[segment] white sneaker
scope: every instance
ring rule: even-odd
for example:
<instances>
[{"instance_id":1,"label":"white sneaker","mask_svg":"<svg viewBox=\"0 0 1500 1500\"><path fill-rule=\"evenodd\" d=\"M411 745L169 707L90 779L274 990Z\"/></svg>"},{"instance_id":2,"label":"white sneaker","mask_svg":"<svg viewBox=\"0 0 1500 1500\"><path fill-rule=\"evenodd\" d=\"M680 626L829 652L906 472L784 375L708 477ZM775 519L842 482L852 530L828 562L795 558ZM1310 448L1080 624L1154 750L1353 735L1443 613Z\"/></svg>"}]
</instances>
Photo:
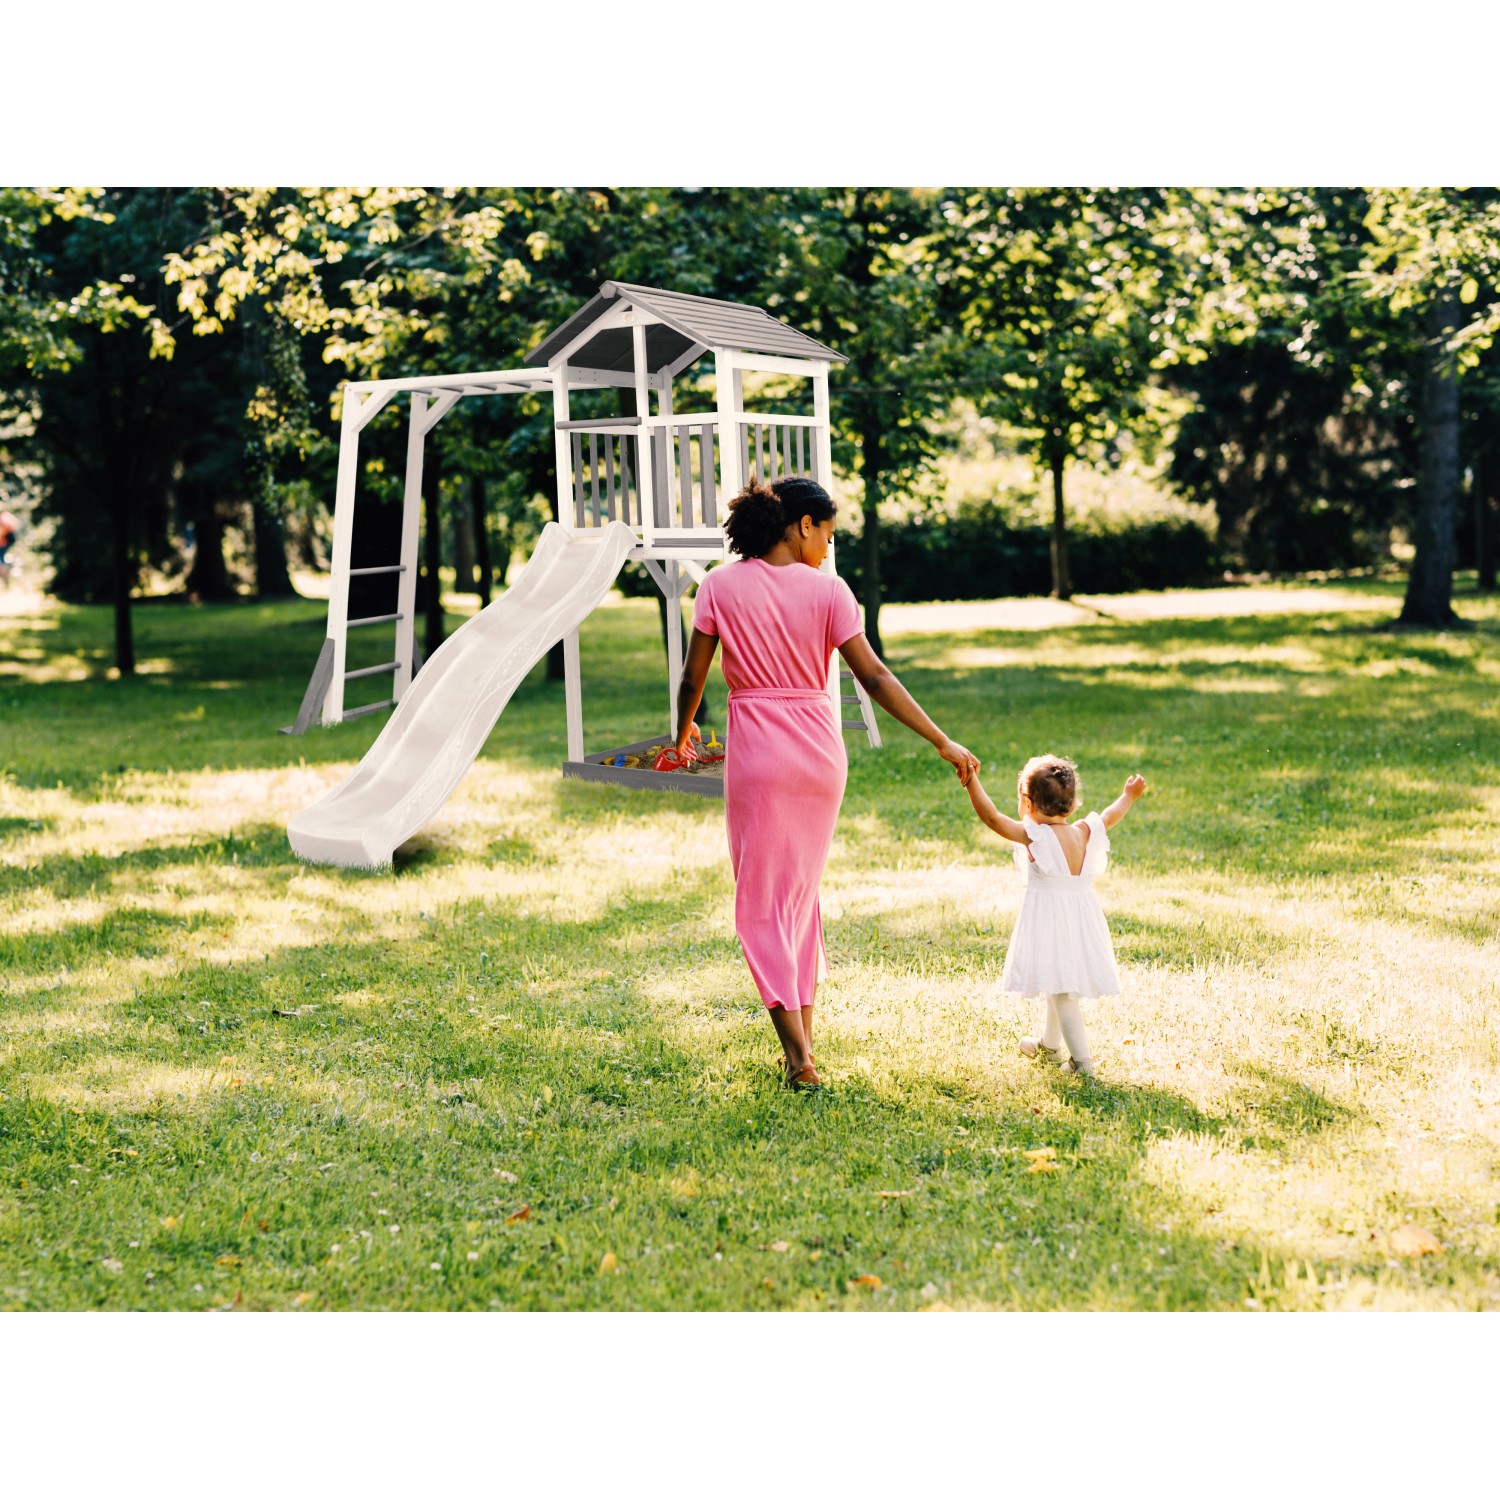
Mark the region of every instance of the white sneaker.
<instances>
[{"instance_id":1,"label":"white sneaker","mask_svg":"<svg viewBox=\"0 0 1500 1500\"><path fill-rule=\"evenodd\" d=\"M1060 1049L1047 1047L1037 1038L1024 1037L1019 1040L1019 1049L1024 1056L1034 1060L1039 1060L1056 1065L1060 1060Z\"/></svg>"},{"instance_id":2,"label":"white sneaker","mask_svg":"<svg viewBox=\"0 0 1500 1500\"><path fill-rule=\"evenodd\" d=\"M1093 1063L1081 1064L1077 1059L1070 1057L1062 1066L1064 1073L1071 1074L1092 1079L1097 1077Z\"/></svg>"}]
</instances>

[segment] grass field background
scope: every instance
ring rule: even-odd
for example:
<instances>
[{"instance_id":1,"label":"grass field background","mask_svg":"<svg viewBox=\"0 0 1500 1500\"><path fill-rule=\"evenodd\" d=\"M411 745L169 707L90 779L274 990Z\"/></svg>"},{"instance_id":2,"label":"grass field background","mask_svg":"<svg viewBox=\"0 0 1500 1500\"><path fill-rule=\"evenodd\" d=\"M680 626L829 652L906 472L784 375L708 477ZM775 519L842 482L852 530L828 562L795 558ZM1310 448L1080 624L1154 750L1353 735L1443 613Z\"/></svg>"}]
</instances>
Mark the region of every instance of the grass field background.
<instances>
[{"instance_id":1,"label":"grass field background","mask_svg":"<svg viewBox=\"0 0 1500 1500\"><path fill-rule=\"evenodd\" d=\"M989 790L1007 805L1019 763L1044 749L1076 757L1093 807L1139 770L1152 787L1119 830L1103 894L1126 994L1086 1007L1101 1082L1065 1081L1015 1054L1036 1017L997 990L1018 893L1007 855L930 749L887 719L884 750L851 746L849 786L823 893L834 974L819 997L817 1055L829 1088L804 1097L778 1087L774 1042L735 945L721 805L563 781L563 689L532 673L448 808L383 874L303 867L289 852L283 826L373 742L380 718L285 738L323 634L322 604L139 607L137 679L109 680L109 612L9 601L0 631L0 1305L13 1308L1478 1308L1500 1304L1500 853L1500 605L1460 596L1472 631L1391 634L1395 584L1319 588L1091 601L1088 608L1006 605L997 629L923 606L888 612L891 663L935 719L983 758ZM590 749L663 731L668 697L654 604L614 599L582 632ZM1431 1234L1437 1253L1403 1254L1413 1227ZM1031 1170L1040 1147L1054 1148L1056 1170Z\"/></svg>"}]
</instances>

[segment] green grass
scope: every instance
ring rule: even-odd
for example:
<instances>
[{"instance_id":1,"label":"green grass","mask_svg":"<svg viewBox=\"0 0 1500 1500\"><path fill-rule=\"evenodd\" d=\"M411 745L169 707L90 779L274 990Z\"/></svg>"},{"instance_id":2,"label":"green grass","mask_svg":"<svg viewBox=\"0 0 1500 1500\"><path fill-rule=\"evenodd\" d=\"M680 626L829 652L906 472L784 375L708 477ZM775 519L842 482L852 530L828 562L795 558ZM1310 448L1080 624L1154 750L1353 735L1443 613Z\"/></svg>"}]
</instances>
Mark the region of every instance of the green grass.
<instances>
[{"instance_id":1,"label":"green grass","mask_svg":"<svg viewBox=\"0 0 1500 1500\"><path fill-rule=\"evenodd\" d=\"M110 681L108 612L55 608L0 618L0 1307L919 1308L1487 1307L1500 1303L1500 940L1500 607L1461 597L1477 629L1435 635L1372 631L1395 611L1392 585L1328 590L1328 608L1208 618L1108 618L1064 629L891 636L891 663L934 716L980 755L999 801L1027 755L1051 748L1078 759L1091 806L1140 769L1153 788L1116 835L1116 864L1102 886L1126 994L1086 1008L1102 1082L1061 1081L1014 1053L1035 1017L997 990L1016 894L1007 856L929 749L889 721L886 749L857 748L824 894L834 975L820 996L817 1051L827 1090L795 1097L776 1086L773 1039L737 951L720 805L563 781L562 686L528 678L448 809L380 875L299 866L284 841L284 822L372 743L378 718L293 740L273 732L293 716L322 633L321 605L139 608L139 678ZM667 692L653 605L617 600L584 627L589 746L630 741L662 729ZM1391 1236L1407 1222L1431 1229L1444 1253L1414 1260L1394 1254ZM1029 1174L1024 1150L1053 1146L1062 1170Z\"/></svg>"}]
</instances>

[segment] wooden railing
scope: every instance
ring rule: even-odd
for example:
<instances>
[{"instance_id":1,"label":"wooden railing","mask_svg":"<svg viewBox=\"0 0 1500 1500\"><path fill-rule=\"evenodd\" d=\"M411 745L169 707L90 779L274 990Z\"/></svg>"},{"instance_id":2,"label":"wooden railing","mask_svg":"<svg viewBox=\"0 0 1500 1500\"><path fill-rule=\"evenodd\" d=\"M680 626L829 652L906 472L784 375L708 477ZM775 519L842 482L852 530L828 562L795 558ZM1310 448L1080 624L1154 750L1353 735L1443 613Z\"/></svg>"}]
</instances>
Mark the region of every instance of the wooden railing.
<instances>
[{"instance_id":1,"label":"wooden railing","mask_svg":"<svg viewBox=\"0 0 1500 1500\"><path fill-rule=\"evenodd\" d=\"M576 529L589 529L620 520L636 529L644 539L663 533L680 541L690 534L719 533L723 517L722 455L717 418L701 415L650 417L618 417L558 424L569 435L573 481L571 522ZM739 413L740 471L765 483L793 475L807 475L821 481L817 425L812 418ZM640 479L640 442L643 431L651 445L652 494L648 515L644 515Z\"/></svg>"},{"instance_id":2,"label":"wooden railing","mask_svg":"<svg viewBox=\"0 0 1500 1500\"><path fill-rule=\"evenodd\" d=\"M743 471L765 484L794 475L810 477L823 485L828 479L820 474L819 445L815 419L774 415L756 416L743 413L739 428Z\"/></svg>"}]
</instances>

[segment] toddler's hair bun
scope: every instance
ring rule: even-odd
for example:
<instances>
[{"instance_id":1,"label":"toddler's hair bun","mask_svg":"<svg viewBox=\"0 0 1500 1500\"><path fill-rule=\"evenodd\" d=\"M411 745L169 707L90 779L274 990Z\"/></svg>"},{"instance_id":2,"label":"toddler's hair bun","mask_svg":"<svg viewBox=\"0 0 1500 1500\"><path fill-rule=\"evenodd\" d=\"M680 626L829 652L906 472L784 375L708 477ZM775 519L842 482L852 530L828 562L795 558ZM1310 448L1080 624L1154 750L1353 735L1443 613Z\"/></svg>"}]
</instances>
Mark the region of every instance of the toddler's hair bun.
<instances>
[{"instance_id":1,"label":"toddler's hair bun","mask_svg":"<svg viewBox=\"0 0 1500 1500\"><path fill-rule=\"evenodd\" d=\"M1019 796L1028 799L1035 810L1047 817L1067 817L1078 805L1081 793L1081 780L1076 766L1070 759L1050 754L1032 757L1021 770L1017 782Z\"/></svg>"}]
</instances>

